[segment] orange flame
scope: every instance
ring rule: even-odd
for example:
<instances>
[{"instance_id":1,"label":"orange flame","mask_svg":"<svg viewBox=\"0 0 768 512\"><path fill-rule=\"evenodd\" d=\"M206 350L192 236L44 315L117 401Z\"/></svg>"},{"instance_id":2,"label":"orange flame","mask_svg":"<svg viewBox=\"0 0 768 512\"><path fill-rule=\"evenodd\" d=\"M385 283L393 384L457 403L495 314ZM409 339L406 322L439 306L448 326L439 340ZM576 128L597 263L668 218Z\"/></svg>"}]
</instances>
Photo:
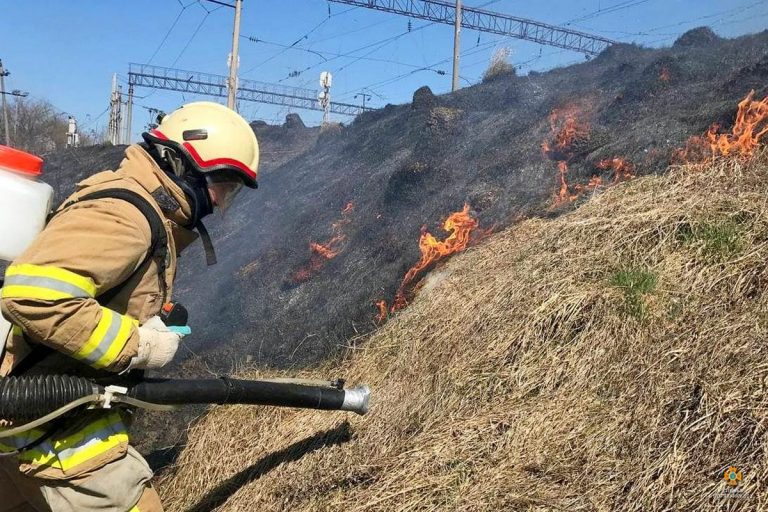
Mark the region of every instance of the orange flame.
<instances>
[{"instance_id":1,"label":"orange flame","mask_svg":"<svg viewBox=\"0 0 768 512\"><path fill-rule=\"evenodd\" d=\"M387 302L386 300L376 301L375 305L378 309L378 313L376 317L376 323L380 324L384 322L388 317L388 312L389 314Z\"/></svg>"},{"instance_id":2,"label":"orange flame","mask_svg":"<svg viewBox=\"0 0 768 512\"><path fill-rule=\"evenodd\" d=\"M590 137L590 129L589 125L579 120L580 110L576 105L569 105L562 108L553 110L548 117L551 132L553 136L552 141L544 141L541 146L545 156L558 162L558 177L559 187L554 199L553 207L574 201L580 194L589 189L596 188L600 184L593 180L588 185L577 185L572 193L566 177L569 168L567 162L573 158L573 145L579 141Z\"/></svg>"},{"instance_id":3,"label":"orange flame","mask_svg":"<svg viewBox=\"0 0 768 512\"><path fill-rule=\"evenodd\" d=\"M443 223L442 229L450 234L442 242L423 227L419 242L419 247L421 254L420 260L413 266L406 273L396 294L390 311L393 313L405 307L408 303L406 295L407 288L415 279L419 273L434 263L451 255L465 250L470 243L472 233L479 225L479 221L470 214L470 206L466 203L461 211L452 213Z\"/></svg>"},{"instance_id":4,"label":"orange flame","mask_svg":"<svg viewBox=\"0 0 768 512\"><path fill-rule=\"evenodd\" d=\"M553 110L548 117L551 131L554 137L552 141L544 141L542 144L542 149L546 156L554 160L563 161L569 160L572 156L572 147L575 142L589 138L590 132L589 125L580 122L578 118L580 111L578 107L574 105L567 105L569 106Z\"/></svg>"},{"instance_id":5,"label":"orange flame","mask_svg":"<svg viewBox=\"0 0 768 512\"><path fill-rule=\"evenodd\" d=\"M332 233L332 237L324 243L310 242L309 247L311 254L309 263L295 272L292 276L293 281L298 284L307 281L324 266L326 262L338 256L343 249L342 244L348 239L344 229L351 221L350 217L354 209L354 203L349 202L342 210L340 219L334 222L331 227Z\"/></svg>"},{"instance_id":6,"label":"orange flame","mask_svg":"<svg viewBox=\"0 0 768 512\"><path fill-rule=\"evenodd\" d=\"M554 199L554 205L558 205L575 200L577 196L570 193L568 184L565 177L569 167L565 161L558 161L558 174L560 185L559 191Z\"/></svg>"},{"instance_id":7,"label":"orange flame","mask_svg":"<svg viewBox=\"0 0 768 512\"><path fill-rule=\"evenodd\" d=\"M612 158L607 158L600 161L596 165L599 169L606 170L610 169L614 171L613 184L623 181L629 180L635 177L635 166L630 162L620 157L616 157Z\"/></svg>"},{"instance_id":8,"label":"orange flame","mask_svg":"<svg viewBox=\"0 0 768 512\"><path fill-rule=\"evenodd\" d=\"M673 156L674 161L684 163L702 163L720 156L724 157L733 156L747 158L752 156L761 143L761 139L768 133L768 96L760 101L754 100L755 91L753 90L739 103L734 125L729 133L720 133L721 125L714 123L703 136L692 136L686 143L685 147L677 150Z\"/></svg>"},{"instance_id":9,"label":"orange flame","mask_svg":"<svg viewBox=\"0 0 768 512\"><path fill-rule=\"evenodd\" d=\"M659 78L662 82L667 82L671 79L671 75L669 69L666 65L665 65L661 67Z\"/></svg>"}]
</instances>

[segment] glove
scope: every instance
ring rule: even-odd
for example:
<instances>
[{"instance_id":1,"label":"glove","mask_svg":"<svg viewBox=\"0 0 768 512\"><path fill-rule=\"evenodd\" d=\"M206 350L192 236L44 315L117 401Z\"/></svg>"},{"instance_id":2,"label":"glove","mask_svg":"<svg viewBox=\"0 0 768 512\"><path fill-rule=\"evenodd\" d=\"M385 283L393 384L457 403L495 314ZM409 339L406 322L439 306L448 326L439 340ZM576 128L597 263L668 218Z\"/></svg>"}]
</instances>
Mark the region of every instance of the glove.
<instances>
[{"instance_id":1,"label":"glove","mask_svg":"<svg viewBox=\"0 0 768 512\"><path fill-rule=\"evenodd\" d=\"M128 369L154 369L161 368L170 363L178 349L179 344L184 334L178 332L174 332L167 327L157 315L138 328L139 334L139 341L138 354L131 361Z\"/></svg>"}]
</instances>

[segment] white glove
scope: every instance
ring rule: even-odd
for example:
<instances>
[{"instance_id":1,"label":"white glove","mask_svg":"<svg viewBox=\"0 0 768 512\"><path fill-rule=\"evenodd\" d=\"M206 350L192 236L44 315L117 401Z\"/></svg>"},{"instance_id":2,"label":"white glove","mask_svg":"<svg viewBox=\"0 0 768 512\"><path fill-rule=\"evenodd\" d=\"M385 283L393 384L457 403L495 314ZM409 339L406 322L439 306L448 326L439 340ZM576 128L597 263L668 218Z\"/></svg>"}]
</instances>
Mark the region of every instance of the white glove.
<instances>
[{"instance_id":1,"label":"white glove","mask_svg":"<svg viewBox=\"0 0 768 512\"><path fill-rule=\"evenodd\" d=\"M131 361L128 369L155 369L163 367L170 363L177 351L181 339L183 335L179 333L171 331L162 321L157 315L138 328L139 334L139 341L138 354Z\"/></svg>"}]
</instances>

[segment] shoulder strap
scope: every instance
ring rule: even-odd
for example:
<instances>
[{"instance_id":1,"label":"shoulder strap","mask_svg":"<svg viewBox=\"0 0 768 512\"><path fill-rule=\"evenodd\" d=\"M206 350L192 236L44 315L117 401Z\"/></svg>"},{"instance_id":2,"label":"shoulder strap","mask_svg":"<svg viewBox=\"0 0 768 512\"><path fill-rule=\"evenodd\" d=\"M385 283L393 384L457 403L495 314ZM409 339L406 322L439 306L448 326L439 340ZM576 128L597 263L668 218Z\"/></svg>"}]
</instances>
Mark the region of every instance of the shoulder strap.
<instances>
[{"instance_id":1,"label":"shoulder strap","mask_svg":"<svg viewBox=\"0 0 768 512\"><path fill-rule=\"evenodd\" d=\"M139 194L130 190L121 188L111 188L90 193L64 204L54 215L58 214L73 205L82 201L103 199L108 198L123 200L131 204L141 212L148 221L151 232L151 244L145 258L137 268L135 274L152 258L156 259L158 270L158 279L164 303L167 299L167 289L165 277L167 268L168 240L163 220L149 201ZM99 295L101 299L108 302L121 290L119 285Z\"/></svg>"},{"instance_id":2,"label":"shoulder strap","mask_svg":"<svg viewBox=\"0 0 768 512\"><path fill-rule=\"evenodd\" d=\"M167 269L168 239L162 218L147 200L139 194L127 189L114 188L93 192L68 202L61 206L48 220L54 217L73 205L82 201L110 198L126 201L138 209L148 221L151 232L151 242L147 255L128 280L140 270L152 257L156 258L158 270L158 279L164 303L167 299L167 290L165 275ZM31 353L13 370L12 375L22 375L46 358L52 350L46 346L35 344ZM122 287L119 285L99 295L102 302L108 303L118 294Z\"/></svg>"}]
</instances>

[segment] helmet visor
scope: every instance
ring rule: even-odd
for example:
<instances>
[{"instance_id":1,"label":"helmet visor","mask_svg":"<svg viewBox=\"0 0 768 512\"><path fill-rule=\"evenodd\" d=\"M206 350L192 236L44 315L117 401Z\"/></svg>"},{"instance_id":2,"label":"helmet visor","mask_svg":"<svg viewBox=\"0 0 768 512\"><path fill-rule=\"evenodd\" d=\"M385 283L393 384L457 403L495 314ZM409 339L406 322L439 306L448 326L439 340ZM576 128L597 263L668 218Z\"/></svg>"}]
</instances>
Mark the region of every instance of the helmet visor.
<instances>
[{"instance_id":1,"label":"helmet visor","mask_svg":"<svg viewBox=\"0 0 768 512\"><path fill-rule=\"evenodd\" d=\"M235 198L243 187L243 182L238 178L234 178L224 175L213 175L206 175L207 187L213 206L223 212L227 210L232 204Z\"/></svg>"}]
</instances>

